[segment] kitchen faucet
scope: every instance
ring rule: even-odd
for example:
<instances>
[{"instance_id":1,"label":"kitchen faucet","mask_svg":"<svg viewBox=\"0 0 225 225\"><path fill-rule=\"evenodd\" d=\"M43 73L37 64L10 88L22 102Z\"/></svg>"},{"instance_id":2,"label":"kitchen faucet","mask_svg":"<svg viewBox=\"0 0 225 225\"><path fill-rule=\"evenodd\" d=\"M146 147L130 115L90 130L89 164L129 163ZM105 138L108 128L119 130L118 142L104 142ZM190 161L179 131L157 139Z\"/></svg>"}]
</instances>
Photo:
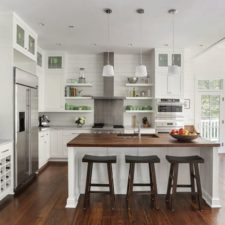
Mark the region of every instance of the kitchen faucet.
<instances>
[{"instance_id":1,"label":"kitchen faucet","mask_svg":"<svg viewBox=\"0 0 225 225\"><path fill-rule=\"evenodd\" d=\"M141 126L139 122L140 121L137 121L138 129L136 132L134 128L134 135L135 133L138 134L138 137L141 138Z\"/></svg>"},{"instance_id":2,"label":"kitchen faucet","mask_svg":"<svg viewBox=\"0 0 225 225\"><path fill-rule=\"evenodd\" d=\"M138 125L138 137L141 138L141 127L139 122Z\"/></svg>"}]
</instances>

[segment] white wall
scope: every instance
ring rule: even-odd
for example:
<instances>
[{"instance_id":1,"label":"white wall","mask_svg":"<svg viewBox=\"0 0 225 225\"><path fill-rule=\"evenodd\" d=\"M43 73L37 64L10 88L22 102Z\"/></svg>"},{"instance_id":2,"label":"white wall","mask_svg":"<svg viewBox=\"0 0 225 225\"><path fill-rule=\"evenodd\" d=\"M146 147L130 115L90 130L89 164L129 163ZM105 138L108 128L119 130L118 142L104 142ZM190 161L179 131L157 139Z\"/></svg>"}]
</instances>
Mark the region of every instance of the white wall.
<instances>
[{"instance_id":1,"label":"white wall","mask_svg":"<svg viewBox=\"0 0 225 225\"><path fill-rule=\"evenodd\" d=\"M201 77L208 78L225 78L225 44L223 43L221 43L205 52L202 54L193 59L193 67L195 76L199 78Z\"/></svg>"},{"instance_id":2,"label":"white wall","mask_svg":"<svg viewBox=\"0 0 225 225\"><path fill-rule=\"evenodd\" d=\"M205 52L195 57L197 52L199 52L199 49L185 49L184 54L184 99L190 99L190 109L184 110L185 118L185 123L193 124L195 121L195 108L197 103L195 102L196 98L195 81L197 79L225 79L225 44L221 44L212 48Z\"/></svg>"},{"instance_id":3,"label":"white wall","mask_svg":"<svg viewBox=\"0 0 225 225\"><path fill-rule=\"evenodd\" d=\"M65 74L61 74L65 77L65 83L67 79L79 79L79 68L85 68L85 76L87 82L93 83L93 87L85 87L79 88L82 92L82 94L87 94L95 96L103 96L103 79L102 75L103 63L103 54L67 54L66 57L66 61L64 71ZM135 68L138 63L139 59L139 55L135 54L114 54L114 67L115 73L114 82L115 96L126 96L128 90L125 86L128 76L134 76ZM74 118L83 115L86 117L86 124L91 126L94 122L94 114L92 113L46 113L49 115L52 125L74 125ZM79 105L91 105L93 109L93 100L73 101L66 101ZM124 125L131 126L131 114L124 113ZM152 103L147 101L139 102L131 102L125 101L124 105L130 104L143 105L150 104ZM143 62L147 65L147 69L150 70L149 65L150 60L148 55L143 55ZM141 120L144 115L137 115ZM146 116L150 118L150 114ZM48 55L51 53L47 53Z\"/></svg>"},{"instance_id":4,"label":"white wall","mask_svg":"<svg viewBox=\"0 0 225 225\"><path fill-rule=\"evenodd\" d=\"M195 79L193 71L193 51L190 49L185 49L184 52L184 99L190 99L190 109L184 109L184 112L185 124L194 124L194 120L195 104L195 88L194 90Z\"/></svg>"},{"instance_id":5,"label":"white wall","mask_svg":"<svg viewBox=\"0 0 225 225\"><path fill-rule=\"evenodd\" d=\"M12 31L12 13L0 13L0 69L0 91L1 89L0 98L0 103L1 101L0 108L0 138L13 139L13 83L13 61L12 36L13 38Z\"/></svg>"},{"instance_id":6,"label":"white wall","mask_svg":"<svg viewBox=\"0 0 225 225\"><path fill-rule=\"evenodd\" d=\"M224 85L225 83L225 43L220 43L197 57L193 59L193 72L196 80L197 79L223 79ZM224 144L223 145L220 149L219 151L224 153L225 151L224 142L225 144L225 124L221 122L225 120L225 109L224 100L221 105L220 112L220 142ZM198 111L198 106L199 102L196 100L195 110ZM225 92L224 89L221 93L221 97L225 98ZM199 125L199 121L196 120L195 123ZM197 92L196 91L195 96L197 96Z\"/></svg>"}]
</instances>

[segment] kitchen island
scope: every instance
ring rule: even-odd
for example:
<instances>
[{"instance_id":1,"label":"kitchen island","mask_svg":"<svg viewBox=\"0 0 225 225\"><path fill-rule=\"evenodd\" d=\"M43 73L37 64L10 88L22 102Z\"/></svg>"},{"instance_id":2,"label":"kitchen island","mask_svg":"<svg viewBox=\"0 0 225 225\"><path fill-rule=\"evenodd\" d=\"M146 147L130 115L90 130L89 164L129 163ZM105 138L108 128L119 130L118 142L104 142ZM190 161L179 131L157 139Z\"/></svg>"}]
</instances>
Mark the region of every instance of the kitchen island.
<instances>
[{"instance_id":1,"label":"kitchen island","mask_svg":"<svg viewBox=\"0 0 225 225\"><path fill-rule=\"evenodd\" d=\"M82 163L82 158L85 154L96 155L117 155L117 163L113 167L113 172L115 191L116 194L125 194L127 185L128 173L128 164L125 163L125 154L136 155L158 155L161 161L159 164L156 164L156 175L159 194L165 194L166 193L169 170L169 164L164 157L167 155L181 156L198 155L205 159L205 163L200 165L200 171L202 187L203 197L209 206L213 208L217 208L221 207L218 189L218 170L219 166L218 155L218 150L219 144L207 141L201 138L197 138L192 142L185 143L174 140L170 135L166 134L135 136L123 134L81 134L67 144L68 150L68 195L66 207L69 208L75 208L77 204L80 194L84 193L85 187L87 163ZM108 182L107 177L106 170L103 164L95 164L93 169L92 182L104 183ZM135 175L135 179L138 183L145 182L149 178L147 165L142 164L136 166ZM189 169L188 165L181 165L179 168L178 183L183 184L190 183ZM144 190L145 186L140 189Z\"/></svg>"}]
</instances>

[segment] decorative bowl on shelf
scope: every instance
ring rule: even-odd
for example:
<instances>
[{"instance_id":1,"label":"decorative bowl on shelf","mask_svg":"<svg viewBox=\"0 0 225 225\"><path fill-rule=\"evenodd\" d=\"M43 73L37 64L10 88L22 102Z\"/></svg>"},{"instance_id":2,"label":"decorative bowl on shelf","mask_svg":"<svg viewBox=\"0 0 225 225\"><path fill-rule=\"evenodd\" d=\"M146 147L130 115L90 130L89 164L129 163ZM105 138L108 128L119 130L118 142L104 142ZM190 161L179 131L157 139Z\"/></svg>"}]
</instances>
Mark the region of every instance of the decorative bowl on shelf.
<instances>
[{"instance_id":1,"label":"decorative bowl on shelf","mask_svg":"<svg viewBox=\"0 0 225 225\"><path fill-rule=\"evenodd\" d=\"M138 79L138 77L129 77L127 78L129 83L134 83L132 84L137 83Z\"/></svg>"},{"instance_id":2,"label":"decorative bowl on shelf","mask_svg":"<svg viewBox=\"0 0 225 225\"><path fill-rule=\"evenodd\" d=\"M170 135L178 141L181 142L190 142L195 139L199 137L199 134L194 134L184 135L174 134L170 133Z\"/></svg>"}]
</instances>

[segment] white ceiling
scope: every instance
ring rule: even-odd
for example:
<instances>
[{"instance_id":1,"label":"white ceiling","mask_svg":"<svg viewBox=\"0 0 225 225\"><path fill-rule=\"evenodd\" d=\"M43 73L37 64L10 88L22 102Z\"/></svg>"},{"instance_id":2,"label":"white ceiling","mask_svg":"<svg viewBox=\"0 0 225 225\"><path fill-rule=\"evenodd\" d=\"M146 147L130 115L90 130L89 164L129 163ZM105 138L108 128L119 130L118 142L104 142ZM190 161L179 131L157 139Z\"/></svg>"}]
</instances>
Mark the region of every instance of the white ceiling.
<instances>
[{"instance_id":1,"label":"white ceiling","mask_svg":"<svg viewBox=\"0 0 225 225\"><path fill-rule=\"evenodd\" d=\"M28 23L39 35L39 43L42 48L47 49L55 49L72 51L79 53L102 52L107 50L106 21L106 14L102 12L104 8L111 8L113 11L110 18L111 24L111 39L110 50L124 53L137 52L140 45L146 50L156 47L164 47L165 43L171 45L171 16L166 12L171 8L175 8L179 11L175 18L175 47L185 48L186 47L196 47L203 43L205 47L215 42L225 36L225 0L103 0L20 0L0 0L0 6L7 7L14 11ZM144 8L145 12L143 19L143 41L140 43L139 28L139 18L135 11L138 8ZM70 30L67 25L74 25L76 29ZM41 22L45 24L43 27L38 24ZM57 47L56 43L63 43ZM133 46L128 46L131 42Z\"/></svg>"}]
</instances>

